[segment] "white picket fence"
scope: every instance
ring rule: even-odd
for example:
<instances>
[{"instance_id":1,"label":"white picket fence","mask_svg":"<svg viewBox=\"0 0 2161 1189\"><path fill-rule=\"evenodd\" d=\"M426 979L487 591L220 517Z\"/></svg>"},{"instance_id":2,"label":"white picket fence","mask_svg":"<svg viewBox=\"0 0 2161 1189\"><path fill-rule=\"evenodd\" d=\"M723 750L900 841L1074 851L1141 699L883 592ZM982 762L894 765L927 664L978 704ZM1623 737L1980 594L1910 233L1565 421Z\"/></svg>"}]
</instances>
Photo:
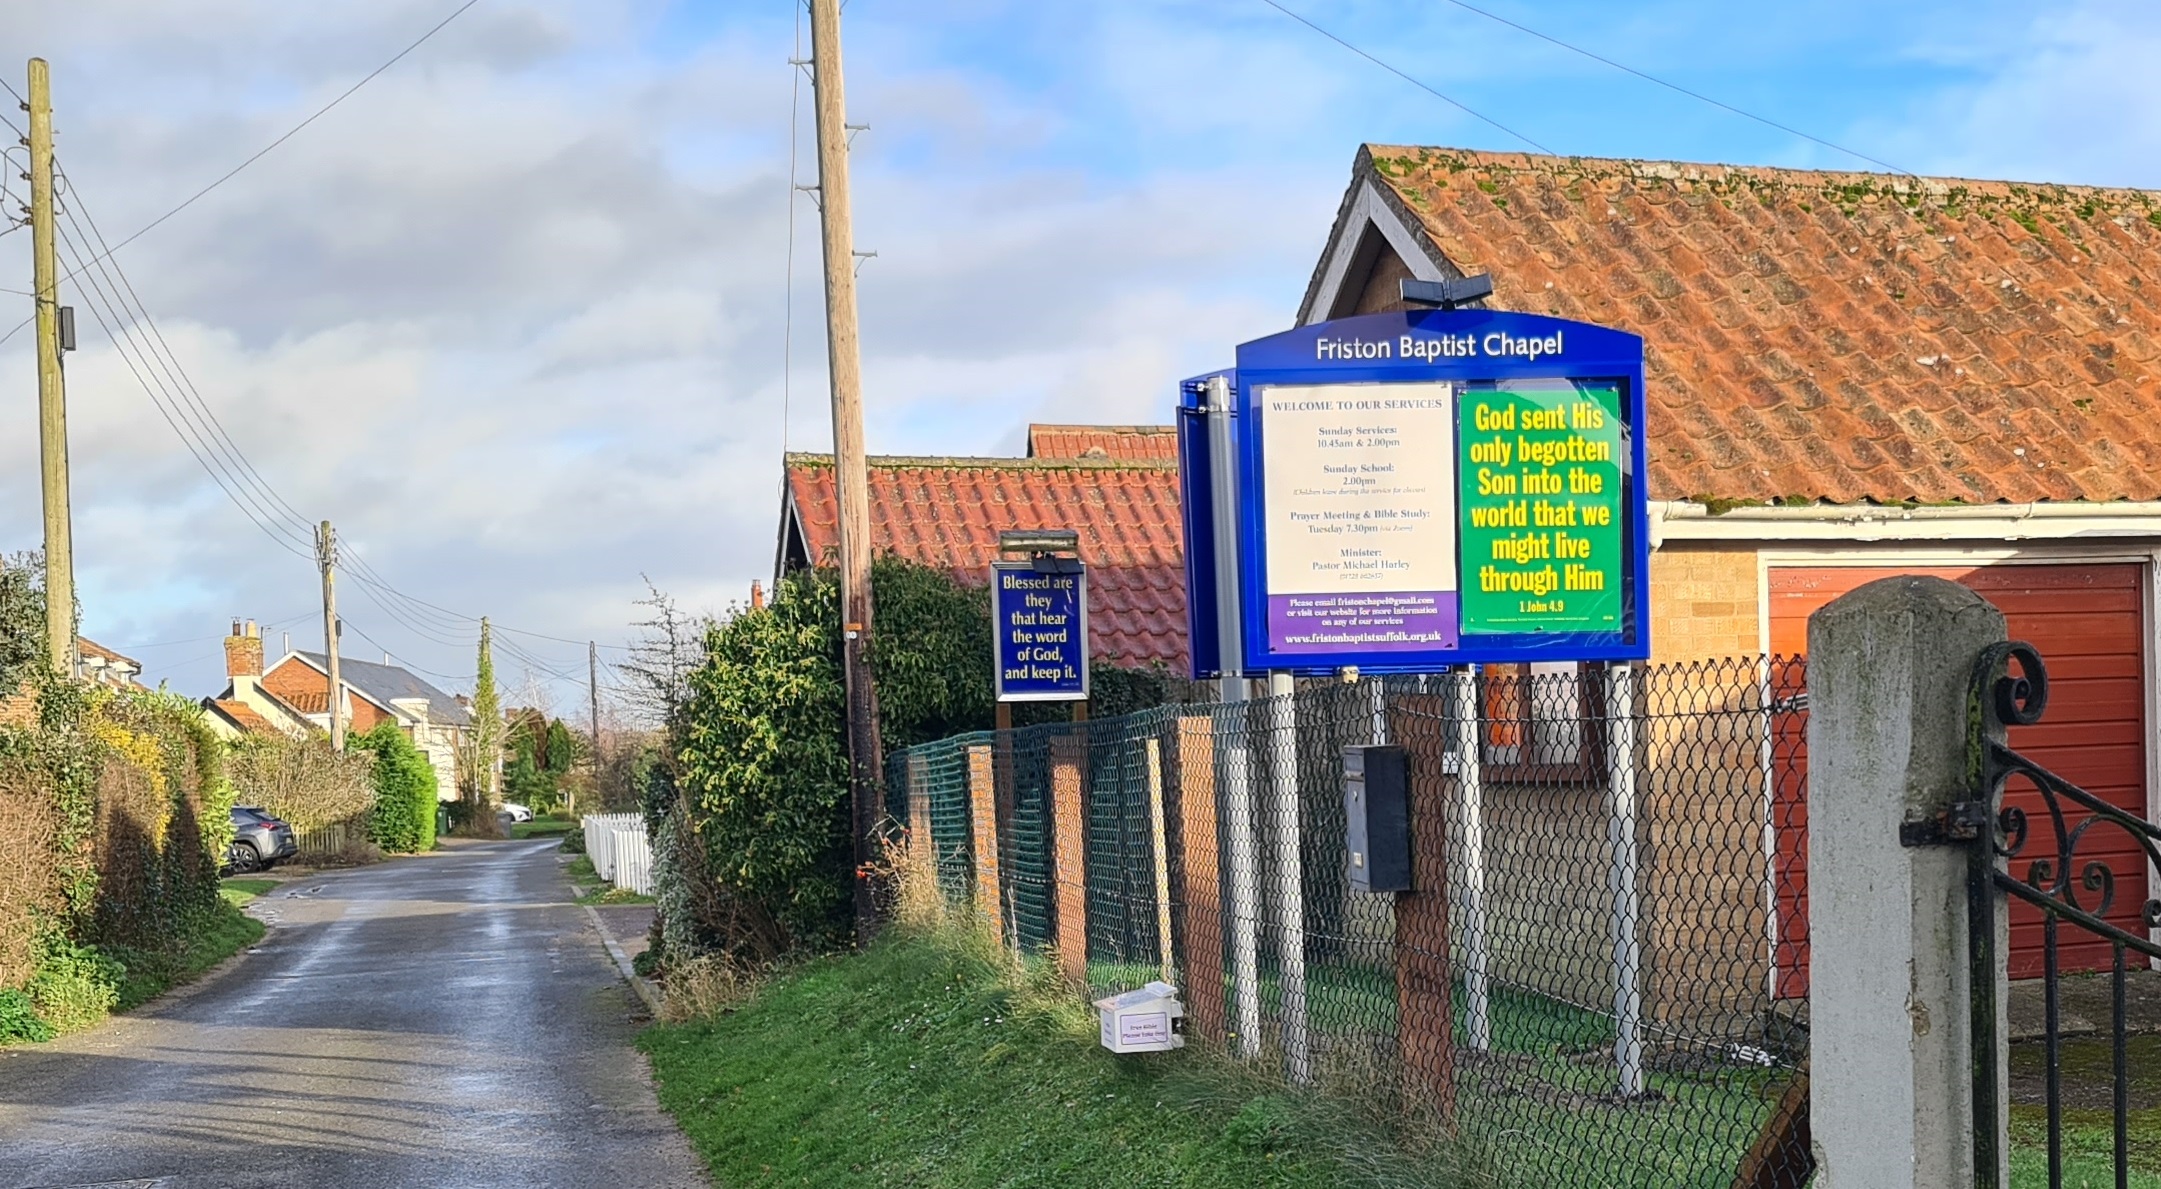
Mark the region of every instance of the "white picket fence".
<instances>
[{"instance_id":1,"label":"white picket fence","mask_svg":"<svg viewBox=\"0 0 2161 1189\"><path fill-rule=\"evenodd\" d=\"M585 815L582 820L587 853L599 875L620 888L642 895L651 895L653 891L651 851L642 816L638 814Z\"/></svg>"}]
</instances>

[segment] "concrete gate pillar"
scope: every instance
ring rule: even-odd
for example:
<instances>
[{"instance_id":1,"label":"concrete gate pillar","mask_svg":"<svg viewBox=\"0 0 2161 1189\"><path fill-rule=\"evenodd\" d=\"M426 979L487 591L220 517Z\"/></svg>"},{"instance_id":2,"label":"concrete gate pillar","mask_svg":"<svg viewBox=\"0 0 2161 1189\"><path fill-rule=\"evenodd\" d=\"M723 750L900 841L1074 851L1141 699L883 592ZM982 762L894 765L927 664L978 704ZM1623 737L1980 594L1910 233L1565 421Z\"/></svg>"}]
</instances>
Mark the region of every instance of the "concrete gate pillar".
<instances>
[{"instance_id":1,"label":"concrete gate pillar","mask_svg":"<svg viewBox=\"0 0 2161 1189\"><path fill-rule=\"evenodd\" d=\"M2000 611L1961 585L1930 577L1893 577L1862 586L1811 615L1808 632L1808 885L1811 1044L1810 1111L1818 1189L1964 1189L1975 1184L1971 1004L1964 847L1901 845L1901 824L1930 822L1977 793L1969 753L1969 691L1981 651L2006 638Z\"/></svg>"}]
</instances>

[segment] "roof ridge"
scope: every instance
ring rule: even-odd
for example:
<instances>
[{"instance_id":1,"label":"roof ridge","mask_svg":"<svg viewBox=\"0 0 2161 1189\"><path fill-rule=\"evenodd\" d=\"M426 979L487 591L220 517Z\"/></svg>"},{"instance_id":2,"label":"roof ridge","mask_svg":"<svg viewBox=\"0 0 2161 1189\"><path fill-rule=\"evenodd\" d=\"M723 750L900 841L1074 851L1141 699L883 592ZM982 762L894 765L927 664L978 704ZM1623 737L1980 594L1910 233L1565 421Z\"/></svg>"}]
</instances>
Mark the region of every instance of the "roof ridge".
<instances>
[{"instance_id":1,"label":"roof ridge","mask_svg":"<svg viewBox=\"0 0 2161 1189\"><path fill-rule=\"evenodd\" d=\"M1147 459L981 456L944 456L870 455L866 459L868 466L897 469L1100 470L1126 470L1149 471L1177 470L1176 460ZM783 456L787 468L823 468L833 466L833 455L824 453L789 452Z\"/></svg>"},{"instance_id":2,"label":"roof ridge","mask_svg":"<svg viewBox=\"0 0 2161 1189\"><path fill-rule=\"evenodd\" d=\"M1915 192L1944 197L1956 192L1997 191L2013 194L2113 195L2141 199L2149 207L2161 198L2161 189L2044 181L1913 174L1866 170L1799 169L1780 166L1642 158L1564 156L1432 146L1365 143L1360 148L1360 162L1385 176L1394 177L1382 163L1416 158L1418 164L1453 166L1451 173L1474 168L1555 174L1574 173L1590 176L1626 175L1638 178L1719 183L1739 180L1785 187L1818 189L1865 184L1897 194Z\"/></svg>"},{"instance_id":3,"label":"roof ridge","mask_svg":"<svg viewBox=\"0 0 2161 1189\"><path fill-rule=\"evenodd\" d=\"M1132 424L1114 425L1079 423L1049 423L1031 422L1028 427L1032 431L1083 432L1156 435L1175 433L1175 425L1153 424Z\"/></svg>"}]
</instances>

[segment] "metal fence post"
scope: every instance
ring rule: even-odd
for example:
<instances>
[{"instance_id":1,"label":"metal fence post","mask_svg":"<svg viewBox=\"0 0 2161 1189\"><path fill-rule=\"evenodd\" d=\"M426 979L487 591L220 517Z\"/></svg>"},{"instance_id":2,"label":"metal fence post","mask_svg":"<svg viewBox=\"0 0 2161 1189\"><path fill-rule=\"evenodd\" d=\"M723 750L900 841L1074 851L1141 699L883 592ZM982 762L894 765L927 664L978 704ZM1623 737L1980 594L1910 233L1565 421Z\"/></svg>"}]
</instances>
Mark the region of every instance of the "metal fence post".
<instances>
[{"instance_id":1,"label":"metal fence post","mask_svg":"<svg viewBox=\"0 0 2161 1189\"><path fill-rule=\"evenodd\" d=\"M1633 670L1625 663L1609 668L1606 709L1609 818L1611 919L1616 1038L1615 1049L1620 1094L1625 1098L1641 1097L1645 1089L1642 1017L1642 957L1640 927L1637 772Z\"/></svg>"},{"instance_id":2,"label":"metal fence post","mask_svg":"<svg viewBox=\"0 0 2161 1189\"><path fill-rule=\"evenodd\" d=\"M1228 835L1229 932L1235 1012L1235 1050L1242 1058L1258 1055L1261 1026L1259 991L1258 935L1261 913L1249 765L1251 750L1247 736L1251 702L1241 701L1224 706L1221 712L1229 722L1219 746L1224 790L1224 825Z\"/></svg>"},{"instance_id":3,"label":"metal fence post","mask_svg":"<svg viewBox=\"0 0 2161 1189\"><path fill-rule=\"evenodd\" d=\"M1258 933L1260 926L1256 848L1249 777L1250 749L1247 738L1249 686L1244 674L1238 519L1238 463L1233 434L1234 401L1226 377L1216 375L1207 381L1212 523L1214 528L1219 660L1219 697L1223 707L1216 721L1224 736L1216 752L1222 763L1225 829L1228 834L1228 916L1233 988L1236 1003L1235 1050L1242 1058L1257 1055L1260 1036Z\"/></svg>"},{"instance_id":4,"label":"metal fence post","mask_svg":"<svg viewBox=\"0 0 2161 1189\"><path fill-rule=\"evenodd\" d=\"M1458 864L1463 896L1459 906L1467 1043L1476 1052L1491 1048L1489 969L1489 937L1486 921L1486 870L1482 756L1476 674L1468 665L1450 675L1450 714L1457 765L1458 800L1460 807Z\"/></svg>"},{"instance_id":5,"label":"metal fence post","mask_svg":"<svg viewBox=\"0 0 2161 1189\"><path fill-rule=\"evenodd\" d=\"M1312 1074L1309 1036L1305 945L1301 815L1298 762L1298 714L1293 677L1287 672L1269 674L1271 757L1269 772L1275 817L1274 842L1275 893L1270 898L1276 909L1279 977L1281 1000L1281 1035L1285 1058L1286 1075L1293 1085L1310 1084Z\"/></svg>"},{"instance_id":6,"label":"metal fence post","mask_svg":"<svg viewBox=\"0 0 2161 1189\"><path fill-rule=\"evenodd\" d=\"M1953 806L1976 796L1970 746L1980 720L1968 700L1974 671L1983 649L2006 638L2003 614L1973 592L1940 578L1904 576L1871 582L1819 609L1809 620L1808 920L1811 1016L1810 1126L1822 1189L1949 1189L1991 1182L1975 1168L1973 993L1967 917L1967 848L1961 845L1906 845L1906 829L1945 831ZM1987 1121L2001 1139L2002 1119Z\"/></svg>"}]
</instances>

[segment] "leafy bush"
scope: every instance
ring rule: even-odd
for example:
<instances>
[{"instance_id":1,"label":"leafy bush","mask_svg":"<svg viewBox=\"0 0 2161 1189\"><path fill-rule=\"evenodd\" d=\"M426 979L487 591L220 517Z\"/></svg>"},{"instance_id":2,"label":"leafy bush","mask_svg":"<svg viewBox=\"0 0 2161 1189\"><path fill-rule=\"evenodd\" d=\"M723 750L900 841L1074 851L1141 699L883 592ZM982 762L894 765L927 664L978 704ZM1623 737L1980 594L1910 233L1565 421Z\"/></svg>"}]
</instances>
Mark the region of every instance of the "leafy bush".
<instances>
[{"instance_id":1,"label":"leafy bush","mask_svg":"<svg viewBox=\"0 0 2161 1189\"><path fill-rule=\"evenodd\" d=\"M384 851L395 853L425 852L434 848L438 799L437 773L432 763L393 722L386 721L349 741L350 750L372 754L373 809L368 820L370 840Z\"/></svg>"},{"instance_id":2,"label":"leafy bush","mask_svg":"<svg viewBox=\"0 0 2161 1189\"><path fill-rule=\"evenodd\" d=\"M31 868L48 876L22 894L1 896L0 940L31 938L26 951L3 955L8 1022L0 1030L19 1039L86 1027L124 1002L130 971L114 954L139 955L146 969L194 951L204 938L219 934L229 913L218 894L217 867L230 837L232 790L222 770L227 748L211 733L200 707L176 695L40 679L36 681L37 721L28 728L0 728L0 803L38 802L37 820L12 820L9 832L38 842L44 853L29 856ZM32 1027L21 1018L24 1002L40 1023Z\"/></svg>"},{"instance_id":3,"label":"leafy bush","mask_svg":"<svg viewBox=\"0 0 2161 1189\"><path fill-rule=\"evenodd\" d=\"M91 947L80 946L57 939L52 942L27 990L39 1017L57 1033L75 1032L95 1024L119 1005L121 985L128 973L121 963Z\"/></svg>"},{"instance_id":4,"label":"leafy bush","mask_svg":"<svg viewBox=\"0 0 2161 1189\"><path fill-rule=\"evenodd\" d=\"M538 757L544 770L557 775L569 772L579 759L582 750L574 734L561 719L555 719L548 725L543 755Z\"/></svg>"},{"instance_id":5,"label":"leafy bush","mask_svg":"<svg viewBox=\"0 0 2161 1189\"><path fill-rule=\"evenodd\" d=\"M27 992L16 989L0 990L0 1045L23 1041L36 1043L51 1039L56 1034L53 1028L37 1014L35 1002Z\"/></svg>"},{"instance_id":6,"label":"leafy bush","mask_svg":"<svg viewBox=\"0 0 2161 1189\"><path fill-rule=\"evenodd\" d=\"M815 570L789 575L766 608L744 608L706 631L702 662L689 671L682 700L669 712L668 750L648 775L645 811L655 845L657 896L671 957L718 951L759 963L791 948L826 948L846 938L852 881L838 583L833 571ZM877 690L883 744L889 751L993 725L992 635L987 588L961 584L948 572L887 555L874 561L875 619L869 658ZM1165 669L1115 670L1099 665L1093 674L1108 714L1177 699L1184 685ZM620 760L602 756L603 789ZM1037 713L1064 717L1063 706Z\"/></svg>"},{"instance_id":7,"label":"leafy bush","mask_svg":"<svg viewBox=\"0 0 2161 1189\"><path fill-rule=\"evenodd\" d=\"M43 554L28 552L0 556L0 698L10 695L43 664L46 645L46 603L42 576Z\"/></svg>"},{"instance_id":8,"label":"leafy bush","mask_svg":"<svg viewBox=\"0 0 2161 1189\"><path fill-rule=\"evenodd\" d=\"M506 801L524 805L538 813L546 813L553 809L556 798L556 780L554 775L541 769L534 760L529 738L513 749L512 759L505 769L503 778Z\"/></svg>"},{"instance_id":9,"label":"leafy bush","mask_svg":"<svg viewBox=\"0 0 2161 1189\"><path fill-rule=\"evenodd\" d=\"M725 894L735 919L715 928L725 946L762 961L796 946L822 948L844 937L850 873L846 804L847 773L838 729L843 709L835 583L809 575L785 582L770 607L743 612L706 632L704 663L690 674L688 699L677 715L680 773L673 782L684 815L678 846L692 843L702 852L694 865L678 850L676 876L706 874Z\"/></svg>"},{"instance_id":10,"label":"leafy bush","mask_svg":"<svg viewBox=\"0 0 2161 1189\"><path fill-rule=\"evenodd\" d=\"M377 801L376 765L369 756L337 752L323 736L293 738L282 735L251 735L233 744L224 765L239 804L260 807L304 833L335 824L358 820L371 812Z\"/></svg>"},{"instance_id":11,"label":"leafy bush","mask_svg":"<svg viewBox=\"0 0 2161 1189\"><path fill-rule=\"evenodd\" d=\"M962 586L947 572L887 555L874 562L872 577L875 605L870 661L877 693L883 746L890 751L968 731L989 728L994 714L993 645L988 587ZM838 594L834 595L831 629L838 648ZM818 583L837 587L837 578L829 571L819 571Z\"/></svg>"}]
</instances>

